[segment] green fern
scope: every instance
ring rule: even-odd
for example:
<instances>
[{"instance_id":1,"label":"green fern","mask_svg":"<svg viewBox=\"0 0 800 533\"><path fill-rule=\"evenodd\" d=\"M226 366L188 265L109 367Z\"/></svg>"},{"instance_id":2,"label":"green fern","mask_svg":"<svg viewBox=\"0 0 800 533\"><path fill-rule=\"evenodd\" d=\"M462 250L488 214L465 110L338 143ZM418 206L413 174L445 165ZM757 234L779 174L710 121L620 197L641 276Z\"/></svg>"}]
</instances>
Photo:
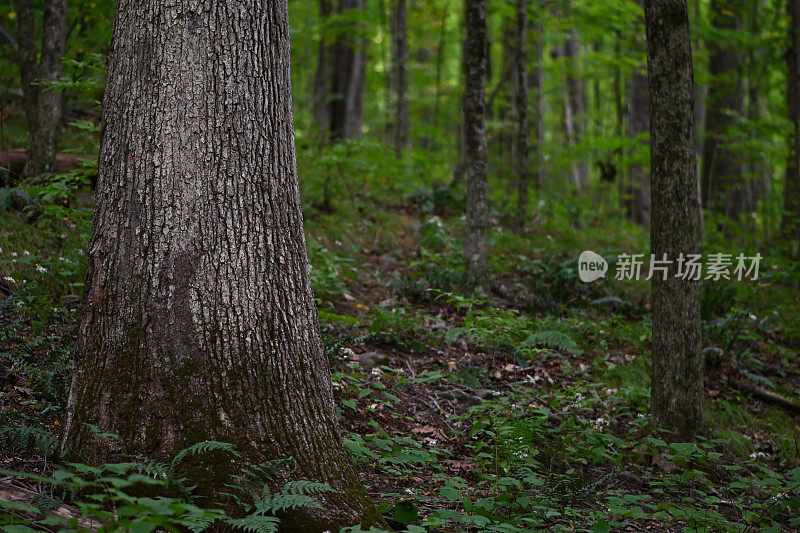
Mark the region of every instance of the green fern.
<instances>
[{"instance_id":1,"label":"green fern","mask_svg":"<svg viewBox=\"0 0 800 533\"><path fill-rule=\"evenodd\" d=\"M570 337L564 333L557 330L550 330L530 334L517 348L517 354L528 354L533 347L540 345L566 352L572 355L582 355L583 351L577 343Z\"/></svg>"},{"instance_id":2,"label":"green fern","mask_svg":"<svg viewBox=\"0 0 800 533\"><path fill-rule=\"evenodd\" d=\"M179 465L184 460L188 457L215 451L223 451L232 454L237 457L241 456L236 450L235 445L228 443L216 441L202 441L180 451L174 458L169 466L173 469Z\"/></svg>"},{"instance_id":3,"label":"green fern","mask_svg":"<svg viewBox=\"0 0 800 533\"><path fill-rule=\"evenodd\" d=\"M232 519L226 519L225 523L243 531L254 533L275 533L278 531L279 519L271 516L255 515L250 515L242 518Z\"/></svg>"},{"instance_id":4,"label":"green fern","mask_svg":"<svg viewBox=\"0 0 800 533\"><path fill-rule=\"evenodd\" d=\"M44 456L49 456L55 452L58 443L56 438L44 429L39 427L19 426L5 426L0 429L0 442L7 439L13 442L18 449L34 449Z\"/></svg>"}]
</instances>

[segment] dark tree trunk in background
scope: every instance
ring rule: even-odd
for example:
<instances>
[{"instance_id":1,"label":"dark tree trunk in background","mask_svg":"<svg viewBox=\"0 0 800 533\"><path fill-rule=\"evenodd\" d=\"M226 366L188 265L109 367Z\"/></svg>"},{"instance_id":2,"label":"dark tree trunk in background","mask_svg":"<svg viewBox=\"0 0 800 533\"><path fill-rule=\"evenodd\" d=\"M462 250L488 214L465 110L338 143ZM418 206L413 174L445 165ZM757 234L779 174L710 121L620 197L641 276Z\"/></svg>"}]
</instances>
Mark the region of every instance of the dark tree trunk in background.
<instances>
[{"instance_id":1,"label":"dark tree trunk in background","mask_svg":"<svg viewBox=\"0 0 800 533\"><path fill-rule=\"evenodd\" d=\"M685 0L645 0L650 108L652 196L651 247L653 257L661 259L665 253L673 263L666 281L656 274L652 282L652 365L651 410L653 426L667 429L671 440L690 440L704 428L704 402L703 359L701 353L700 299L698 282L676 278L676 262L680 254L697 253L700 236L700 210L697 192L694 118L693 113L693 71L687 5Z\"/></svg>"},{"instance_id":2,"label":"dark tree trunk in background","mask_svg":"<svg viewBox=\"0 0 800 533\"><path fill-rule=\"evenodd\" d=\"M333 140L342 140L362 134L363 117L363 97L365 77L366 58L365 43L363 39L347 34L340 36L333 47L332 74L332 94L330 98L330 135ZM364 8L364 0L339 0L337 12L341 13L345 11Z\"/></svg>"},{"instance_id":3,"label":"dark tree trunk in background","mask_svg":"<svg viewBox=\"0 0 800 533\"><path fill-rule=\"evenodd\" d=\"M797 244L800 240L800 0L787 0L787 9L790 21L788 33L789 45L786 53L787 75L787 90L786 97L788 109L788 117L791 123L791 133L788 144L787 166L784 197L785 201L785 212L782 222L784 234L794 243L795 249L791 251L796 255L800 254L797 248Z\"/></svg>"},{"instance_id":4,"label":"dark tree trunk in background","mask_svg":"<svg viewBox=\"0 0 800 533\"><path fill-rule=\"evenodd\" d=\"M28 124L30 148L30 156L24 170L26 176L36 176L52 171L57 149L57 130L61 115L62 100L61 93L43 85L43 83L57 81L61 76L62 70L61 61L65 52L67 33L67 0L45 0L42 27L42 37L41 54L38 53L34 7L33 0L19 0L17 7L18 53L26 119Z\"/></svg>"},{"instance_id":5,"label":"dark tree trunk in background","mask_svg":"<svg viewBox=\"0 0 800 533\"><path fill-rule=\"evenodd\" d=\"M290 86L288 5L286 1L232 3L194 0L168 5L157 0L119 1L108 65L96 202L74 374L66 419L64 449L73 458L84 452L90 461L105 461L120 453L144 455L161 460L198 441L217 440L235 444L248 464L293 456L298 468L290 475L329 484L339 492L324 497L324 508L290 516L284 525L291 531L321 531L357 523L381 523L381 519L362 486L338 434L328 362L322 347L309 275L295 157ZM85 424L119 435L119 440L99 439ZM225 467L214 465L215 476L224 475Z\"/></svg>"},{"instance_id":6,"label":"dark tree trunk in background","mask_svg":"<svg viewBox=\"0 0 800 533\"><path fill-rule=\"evenodd\" d=\"M628 194L628 214L630 219L638 224L649 225L650 221L650 209L651 193L650 174L647 167L641 162L633 162L630 167L630 188ZM637 69L632 78L630 90L630 108L629 131L630 137L634 139L643 139L650 130L650 117L647 74Z\"/></svg>"},{"instance_id":7,"label":"dark tree trunk in background","mask_svg":"<svg viewBox=\"0 0 800 533\"><path fill-rule=\"evenodd\" d=\"M409 127L408 79L407 66L408 57L407 14L406 0L393 0L392 17L392 87L395 99L395 119L393 139L397 157L401 156L408 143Z\"/></svg>"},{"instance_id":8,"label":"dark tree trunk in background","mask_svg":"<svg viewBox=\"0 0 800 533\"><path fill-rule=\"evenodd\" d=\"M486 0L465 0L465 15L466 37L463 62L465 71L465 87L463 100L464 144L463 148L466 178L466 230L465 249L467 278L473 282L477 281L487 268L488 187L487 180L487 152L485 128L485 81L487 73L487 45Z\"/></svg>"},{"instance_id":9,"label":"dark tree trunk in background","mask_svg":"<svg viewBox=\"0 0 800 533\"><path fill-rule=\"evenodd\" d=\"M729 130L744 113L744 97L742 87L743 57L732 43L724 39L713 39L708 44L710 55L709 66L710 78L706 116L705 139L703 147L702 180L703 206L731 218L738 218L745 205L746 189L742 174L743 168L742 163L727 139ZM719 30L741 30L741 0L712 0L710 7L712 25Z\"/></svg>"},{"instance_id":10,"label":"dark tree trunk in background","mask_svg":"<svg viewBox=\"0 0 800 533\"><path fill-rule=\"evenodd\" d=\"M514 149L515 170L517 181L517 217L516 224L517 228L522 229L525 223L528 204L528 128L528 77L527 66L528 58L527 51L528 15L527 10L528 0L517 0L516 27L515 36L516 44L515 71L516 76L515 89L515 99L516 131Z\"/></svg>"},{"instance_id":11,"label":"dark tree trunk in background","mask_svg":"<svg viewBox=\"0 0 800 533\"><path fill-rule=\"evenodd\" d=\"M630 112L628 124L629 137L633 139L644 139L650 131L650 118L648 82L645 64L635 70L631 79L629 97L629 108ZM626 194L627 212L630 220L642 225L650 225L650 201L651 195L650 172L646 165L639 161L631 163L629 188ZM644 0L638 0L639 7L644 7Z\"/></svg>"},{"instance_id":12,"label":"dark tree trunk in background","mask_svg":"<svg viewBox=\"0 0 800 533\"><path fill-rule=\"evenodd\" d=\"M545 171L543 147L544 137L545 100L543 88L544 80L544 32L542 23L538 21L536 29L536 43L537 63L533 85L536 92L536 107L537 111L536 122L536 159L537 163L536 184L536 190L540 189L545 179ZM540 18L544 15L540 11L545 8L540 4L538 15Z\"/></svg>"},{"instance_id":13,"label":"dark tree trunk in background","mask_svg":"<svg viewBox=\"0 0 800 533\"><path fill-rule=\"evenodd\" d=\"M313 112L314 124L321 141L324 143L327 138L330 127L330 94L332 73L331 73L333 57L331 44L326 41L324 28L318 45L317 58L317 64L313 81L314 87ZM324 27L333 10L332 0L319 0L319 19Z\"/></svg>"},{"instance_id":14,"label":"dark tree trunk in background","mask_svg":"<svg viewBox=\"0 0 800 533\"><path fill-rule=\"evenodd\" d=\"M762 111L762 92L766 92L760 78L760 70L764 63L763 53L756 42L752 42L748 47L748 67L747 78L748 82L747 117L751 124L760 119ZM767 163L764 154L757 154L749 154L749 160L746 166L747 177L745 180L746 196L744 209L748 212L756 211L759 199L770 187L771 177L767 171ZM758 19L759 9L759 0L749 0L749 9L750 19L749 30L750 34L756 36L760 32ZM756 133L748 128L748 139L752 141ZM754 219L749 219L750 226L755 230Z\"/></svg>"}]
</instances>

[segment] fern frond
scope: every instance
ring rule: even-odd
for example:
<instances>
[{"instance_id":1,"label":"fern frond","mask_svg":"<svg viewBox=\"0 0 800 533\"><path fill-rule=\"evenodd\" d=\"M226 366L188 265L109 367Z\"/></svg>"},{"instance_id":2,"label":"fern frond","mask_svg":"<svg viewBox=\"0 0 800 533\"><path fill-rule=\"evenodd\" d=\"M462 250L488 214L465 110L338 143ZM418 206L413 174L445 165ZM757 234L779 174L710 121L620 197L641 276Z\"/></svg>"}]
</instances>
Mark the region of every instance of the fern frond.
<instances>
[{"instance_id":1,"label":"fern frond","mask_svg":"<svg viewBox=\"0 0 800 533\"><path fill-rule=\"evenodd\" d=\"M187 458L187 457L215 451L223 451L239 457L241 455L236 450L235 445L228 443L216 441L202 441L180 451L175 457L169 465L174 468Z\"/></svg>"},{"instance_id":2,"label":"fern frond","mask_svg":"<svg viewBox=\"0 0 800 533\"><path fill-rule=\"evenodd\" d=\"M277 533L278 529L279 520L275 517L259 515L250 515L245 517L236 519L226 519L225 523L235 528L239 528L244 531L251 533Z\"/></svg>"},{"instance_id":3,"label":"fern frond","mask_svg":"<svg viewBox=\"0 0 800 533\"><path fill-rule=\"evenodd\" d=\"M582 355L583 351L577 343L570 337L564 333L557 330L549 330L531 334L528 338L523 341L517 348L517 352L523 352L537 345L541 345L559 350L564 351L572 355Z\"/></svg>"},{"instance_id":4,"label":"fern frond","mask_svg":"<svg viewBox=\"0 0 800 533\"><path fill-rule=\"evenodd\" d=\"M305 480L289 481L285 484L281 492L285 494L312 495L316 495L328 492L337 492L326 483L321 483Z\"/></svg>"}]
</instances>

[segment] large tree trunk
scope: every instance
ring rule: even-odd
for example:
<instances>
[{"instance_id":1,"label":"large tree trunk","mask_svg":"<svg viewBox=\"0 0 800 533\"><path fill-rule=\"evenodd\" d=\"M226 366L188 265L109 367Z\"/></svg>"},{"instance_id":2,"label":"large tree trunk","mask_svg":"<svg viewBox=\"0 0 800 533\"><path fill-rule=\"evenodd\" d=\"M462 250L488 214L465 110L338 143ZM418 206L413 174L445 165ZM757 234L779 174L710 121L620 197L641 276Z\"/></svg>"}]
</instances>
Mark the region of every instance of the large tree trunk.
<instances>
[{"instance_id":1,"label":"large tree trunk","mask_svg":"<svg viewBox=\"0 0 800 533\"><path fill-rule=\"evenodd\" d=\"M365 79L366 55L364 40L350 35L342 35L333 47L332 94L330 98L330 131L332 140L340 140L354 137L362 134L363 116L363 96ZM336 11L341 12L355 9L362 10L364 6L364 0L340 0Z\"/></svg>"},{"instance_id":2,"label":"large tree trunk","mask_svg":"<svg viewBox=\"0 0 800 533\"><path fill-rule=\"evenodd\" d=\"M74 373L65 426L64 450L71 456L103 461L120 453L141 454L164 460L188 445L212 439L235 444L248 464L292 456L298 466L292 476L327 483L339 492L324 499L325 509L291 516L286 527L293 531L337 530L345 524L382 522L358 478L338 433L328 363L322 347L309 276L295 158L290 87L288 1L231 3L188 0L180 4L119 1L108 65L96 202ZM86 427L88 423L119 436L119 440L100 439ZM210 470L224 479L225 469L215 464Z\"/></svg>"},{"instance_id":3,"label":"large tree trunk","mask_svg":"<svg viewBox=\"0 0 800 533\"><path fill-rule=\"evenodd\" d=\"M514 148L514 159L517 182L517 214L516 227L522 229L525 222L528 205L528 128L528 75L527 68L528 0L517 0L516 9L516 30L515 34L516 46L515 69L516 78L515 89L516 132Z\"/></svg>"},{"instance_id":4,"label":"large tree trunk","mask_svg":"<svg viewBox=\"0 0 800 533\"><path fill-rule=\"evenodd\" d=\"M703 205L707 208L731 218L737 218L745 206L746 189L742 174L742 163L728 142L728 131L743 114L744 104L742 85L743 58L729 42L719 39L709 41L710 57L710 80L706 116L705 140L703 147L702 182ZM741 0L712 0L710 8L712 24L717 30L741 30Z\"/></svg>"},{"instance_id":5,"label":"large tree trunk","mask_svg":"<svg viewBox=\"0 0 800 533\"><path fill-rule=\"evenodd\" d=\"M407 14L406 0L394 0L392 11L392 84L395 100L395 114L393 139L397 157L401 157L408 143L409 129L409 104L407 95L408 89L407 63L408 59Z\"/></svg>"},{"instance_id":6,"label":"large tree trunk","mask_svg":"<svg viewBox=\"0 0 800 533\"><path fill-rule=\"evenodd\" d=\"M52 171L57 150L57 130L61 115L61 92L42 85L59 80L62 72L61 62L65 51L67 32L67 0L45 0L42 26L42 41L40 59L37 60L36 28L34 10L34 2L30 0L20 0L18 4L17 22L18 26L18 53L26 118L28 123L30 150L30 156L25 168L25 175L35 176Z\"/></svg>"},{"instance_id":7,"label":"large tree trunk","mask_svg":"<svg viewBox=\"0 0 800 533\"><path fill-rule=\"evenodd\" d=\"M485 82L487 71L487 45L486 0L465 0L465 24L467 33L464 51L465 87L463 101L464 143L463 149L466 175L466 229L465 250L467 279L475 283L487 269L488 189L487 180L487 151L485 129Z\"/></svg>"},{"instance_id":8,"label":"large tree trunk","mask_svg":"<svg viewBox=\"0 0 800 533\"><path fill-rule=\"evenodd\" d=\"M786 176L784 192L785 204L784 208L785 212L782 223L784 233L795 245L794 254L800 254L796 244L800 241L800 0L787 0L787 10L789 15L788 48L786 53L787 75L787 90L786 97L788 109L788 117L791 123L791 134L789 139Z\"/></svg>"},{"instance_id":9,"label":"large tree trunk","mask_svg":"<svg viewBox=\"0 0 800 533\"><path fill-rule=\"evenodd\" d=\"M652 198L651 247L653 257L660 260L664 255L673 262L666 280L657 274L652 279L652 364L651 407L653 425L668 430L670 438L676 440L691 440L704 426L704 392L701 342L699 282L676 277L676 264L680 254L697 253L700 236L700 210L697 192L693 113L693 71L687 7L686 0L646 0L646 20L650 110Z\"/></svg>"}]
</instances>

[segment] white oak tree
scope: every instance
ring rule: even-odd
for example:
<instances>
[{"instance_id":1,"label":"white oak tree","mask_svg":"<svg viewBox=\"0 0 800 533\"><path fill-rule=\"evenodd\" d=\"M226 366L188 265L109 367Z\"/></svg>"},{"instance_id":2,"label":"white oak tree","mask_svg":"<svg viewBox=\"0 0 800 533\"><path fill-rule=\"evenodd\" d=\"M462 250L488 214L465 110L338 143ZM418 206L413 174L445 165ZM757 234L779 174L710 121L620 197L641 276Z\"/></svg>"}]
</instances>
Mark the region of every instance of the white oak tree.
<instances>
[{"instance_id":1,"label":"white oak tree","mask_svg":"<svg viewBox=\"0 0 800 533\"><path fill-rule=\"evenodd\" d=\"M197 441L214 440L234 443L248 464L292 456L297 466L292 476L327 483L338 492L323 497L324 509L288 516L285 527L292 531L319 531L357 523L378 524L383 522L365 491L338 434L329 366L321 343L306 251L295 156L291 95L287 1L119 1L109 59L94 220L88 254L88 271L80 323L76 363L65 425L64 448L68 454L99 461L131 452L163 460ZM98 438L87 424L118 435L120 440ZM225 476L225 465L206 465L211 476Z\"/></svg>"}]
</instances>

